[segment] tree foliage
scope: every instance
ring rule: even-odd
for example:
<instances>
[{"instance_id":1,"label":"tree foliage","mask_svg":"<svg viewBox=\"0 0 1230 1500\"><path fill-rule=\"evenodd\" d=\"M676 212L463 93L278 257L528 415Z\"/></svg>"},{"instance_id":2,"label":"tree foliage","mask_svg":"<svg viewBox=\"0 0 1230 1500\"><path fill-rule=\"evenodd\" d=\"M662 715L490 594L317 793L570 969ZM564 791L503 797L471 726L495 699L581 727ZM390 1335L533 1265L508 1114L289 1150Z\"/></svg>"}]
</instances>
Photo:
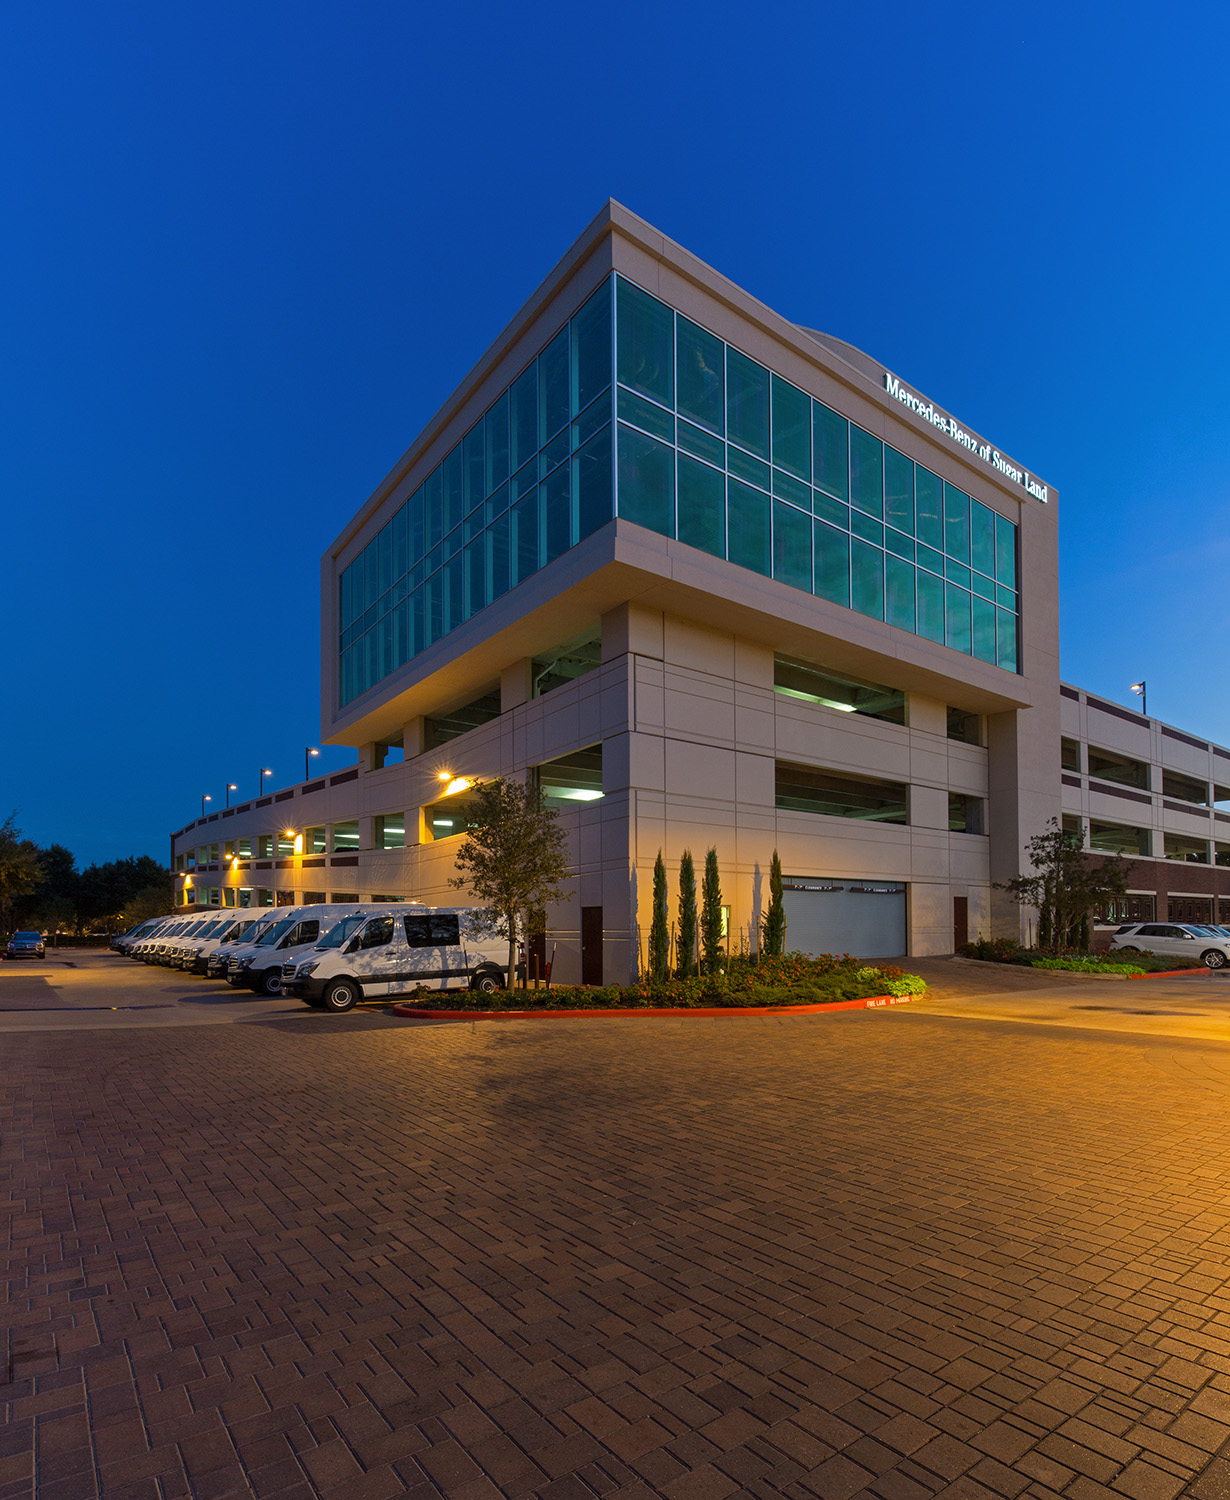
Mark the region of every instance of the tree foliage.
<instances>
[{"instance_id":1,"label":"tree foliage","mask_svg":"<svg viewBox=\"0 0 1230 1500\"><path fill-rule=\"evenodd\" d=\"M455 858L459 874L448 881L452 887L470 891L481 907L481 921L509 942L508 974L510 987L515 981L518 925L528 936L541 924L541 913L548 903L571 899L561 886L568 873L566 836L558 823L558 812L547 805L539 789L502 777L480 784L468 797L467 808L472 823Z\"/></svg>"},{"instance_id":2,"label":"tree foliage","mask_svg":"<svg viewBox=\"0 0 1230 1500\"><path fill-rule=\"evenodd\" d=\"M653 870L652 915L648 946L648 967L651 980L662 981L668 976L670 939L668 916L666 871L661 850L659 850Z\"/></svg>"},{"instance_id":3,"label":"tree foliage","mask_svg":"<svg viewBox=\"0 0 1230 1500\"><path fill-rule=\"evenodd\" d=\"M119 914L119 927L125 931L138 924L156 917L170 915L174 911L173 896L168 883L159 883L147 887L135 893L125 904Z\"/></svg>"},{"instance_id":4,"label":"tree foliage","mask_svg":"<svg viewBox=\"0 0 1230 1500\"><path fill-rule=\"evenodd\" d=\"M778 851L774 849L770 865L769 885L770 897L762 926L762 953L768 957L780 956L784 953L786 929L782 872Z\"/></svg>"},{"instance_id":5,"label":"tree foliage","mask_svg":"<svg viewBox=\"0 0 1230 1500\"><path fill-rule=\"evenodd\" d=\"M11 814L0 825L0 923L6 931L11 930L14 905L16 899L33 891L41 878L43 867L38 848L33 842L23 837L15 822L15 814Z\"/></svg>"},{"instance_id":6,"label":"tree foliage","mask_svg":"<svg viewBox=\"0 0 1230 1500\"><path fill-rule=\"evenodd\" d=\"M694 863L690 850L684 850L680 861L678 906L679 922L679 934L677 954L677 973L679 978L686 979L696 972L696 949L698 916L696 883Z\"/></svg>"},{"instance_id":7,"label":"tree foliage","mask_svg":"<svg viewBox=\"0 0 1230 1500\"><path fill-rule=\"evenodd\" d=\"M1022 905L1037 908L1039 915L1037 946L1043 949L1070 947L1085 949L1089 941L1089 916L1096 908L1124 897L1134 866L1119 855L1095 857L1083 852L1084 824L1071 831L1063 829L1058 819L1051 817L1045 830L1029 838L1025 851L1034 872L997 885Z\"/></svg>"},{"instance_id":8,"label":"tree foliage","mask_svg":"<svg viewBox=\"0 0 1230 1500\"><path fill-rule=\"evenodd\" d=\"M722 930L722 896L716 847L711 847L706 853L702 886L702 900L700 922L701 967L704 974L712 976L720 973L723 967Z\"/></svg>"}]
</instances>

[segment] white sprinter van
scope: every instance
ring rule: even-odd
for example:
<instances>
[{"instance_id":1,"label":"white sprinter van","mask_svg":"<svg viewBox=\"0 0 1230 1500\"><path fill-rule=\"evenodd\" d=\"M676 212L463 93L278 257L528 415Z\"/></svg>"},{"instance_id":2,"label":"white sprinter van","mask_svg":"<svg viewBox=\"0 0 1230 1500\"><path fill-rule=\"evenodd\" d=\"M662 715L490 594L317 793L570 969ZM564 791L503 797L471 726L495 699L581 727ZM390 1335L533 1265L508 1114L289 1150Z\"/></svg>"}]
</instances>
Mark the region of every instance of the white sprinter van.
<instances>
[{"instance_id":1,"label":"white sprinter van","mask_svg":"<svg viewBox=\"0 0 1230 1500\"><path fill-rule=\"evenodd\" d=\"M238 909L245 920L235 930L235 934L226 938L206 956L205 973L208 978L226 978L230 958L240 952L246 953L279 917L279 909L273 908L248 909Z\"/></svg>"},{"instance_id":2,"label":"white sprinter van","mask_svg":"<svg viewBox=\"0 0 1230 1500\"><path fill-rule=\"evenodd\" d=\"M488 994L503 988L507 981L508 941L484 931L472 908L427 908L420 906L352 915L282 970L282 991L314 1007L334 1012L346 1012L362 999L395 999L421 986L434 990L469 989Z\"/></svg>"},{"instance_id":3,"label":"white sprinter van","mask_svg":"<svg viewBox=\"0 0 1230 1500\"><path fill-rule=\"evenodd\" d=\"M249 937L258 922L258 915L247 910L225 909L222 915L222 919L205 931L195 935L181 944L180 967L184 972L202 974L207 973L208 957L224 944L236 944Z\"/></svg>"},{"instance_id":4,"label":"white sprinter van","mask_svg":"<svg viewBox=\"0 0 1230 1500\"><path fill-rule=\"evenodd\" d=\"M278 919L261 934L253 944L234 951L228 959L226 974L227 982L234 987L248 987L258 994L276 996L282 992L281 977L285 963L313 947L344 918L361 911L367 913L370 907L347 904L281 907Z\"/></svg>"}]
</instances>

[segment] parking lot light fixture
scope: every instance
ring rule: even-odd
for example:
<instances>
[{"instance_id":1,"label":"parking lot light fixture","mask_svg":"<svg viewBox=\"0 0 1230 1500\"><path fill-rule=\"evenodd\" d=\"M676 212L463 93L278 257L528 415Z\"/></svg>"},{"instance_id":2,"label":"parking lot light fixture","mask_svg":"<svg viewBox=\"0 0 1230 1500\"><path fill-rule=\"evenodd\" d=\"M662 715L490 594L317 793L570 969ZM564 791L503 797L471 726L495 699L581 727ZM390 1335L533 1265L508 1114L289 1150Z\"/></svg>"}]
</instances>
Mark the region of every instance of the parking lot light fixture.
<instances>
[{"instance_id":1,"label":"parking lot light fixture","mask_svg":"<svg viewBox=\"0 0 1230 1500\"><path fill-rule=\"evenodd\" d=\"M312 757L316 757L320 755L320 749L312 747L305 747L305 772L304 781L310 780L310 761Z\"/></svg>"},{"instance_id":2,"label":"parking lot light fixture","mask_svg":"<svg viewBox=\"0 0 1230 1500\"><path fill-rule=\"evenodd\" d=\"M265 777L273 775L272 769L266 768L262 768L259 774L259 787L258 796L263 796L263 782Z\"/></svg>"},{"instance_id":3,"label":"parking lot light fixture","mask_svg":"<svg viewBox=\"0 0 1230 1500\"><path fill-rule=\"evenodd\" d=\"M229 809L229 793L238 789L237 784L232 783L228 783L226 787L226 797L225 806Z\"/></svg>"},{"instance_id":4,"label":"parking lot light fixture","mask_svg":"<svg viewBox=\"0 0 1230 1500\"><path fill-rule=\"evenodd\" d=\"M1148 718L1147 707L1147 698L1146 689L1147 685L1145 679L1130 685L1130 690L1141 697L1142 701L1142 713Z\"/></svg>"},{"instance_id":5,"label":"parking lot light fixture","mask_svg":"<svg viewBox=\"0 0 1230 1500\"><path fill-rule=\"evenodd\" d=\"M205 804L213 800L209 794L203 794L201 798L201 817L204 818L205 814Z\"/></svg>"}]
</instances>

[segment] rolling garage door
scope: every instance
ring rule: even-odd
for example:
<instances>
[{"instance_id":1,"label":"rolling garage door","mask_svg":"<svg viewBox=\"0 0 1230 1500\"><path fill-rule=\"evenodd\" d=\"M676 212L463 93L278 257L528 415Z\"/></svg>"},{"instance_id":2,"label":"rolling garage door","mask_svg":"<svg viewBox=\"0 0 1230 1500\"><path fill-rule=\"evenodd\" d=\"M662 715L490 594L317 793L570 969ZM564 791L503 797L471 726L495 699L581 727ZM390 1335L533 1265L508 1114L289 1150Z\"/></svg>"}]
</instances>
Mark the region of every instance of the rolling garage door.
<instances>
[{"instance_id":1,"label":"rolling garage door","mask_svg":"<svg viewBox=\"0 0 1230 1500\"><path fill-rule=\"evenodd\" d=\"M860 880L809 880L788 877L783 881L786 919L786 950L814 954L849 954L860 957L894 957L906 954L906 895L904 883Z\"/></svg>"}]
</instances>

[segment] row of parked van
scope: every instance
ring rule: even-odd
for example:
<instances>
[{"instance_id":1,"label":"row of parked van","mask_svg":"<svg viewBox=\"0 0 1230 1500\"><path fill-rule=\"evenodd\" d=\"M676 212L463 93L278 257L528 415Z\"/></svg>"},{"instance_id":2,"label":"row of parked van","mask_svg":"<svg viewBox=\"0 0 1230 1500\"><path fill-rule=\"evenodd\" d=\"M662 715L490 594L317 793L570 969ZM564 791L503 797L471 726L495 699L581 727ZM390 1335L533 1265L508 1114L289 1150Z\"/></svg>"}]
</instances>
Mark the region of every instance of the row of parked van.
<instances>
[{"instance_id":1,"label":"row of parked van","mask_svg":"<svg viewBox=\"0 0 1230 1500\"><path fill-rule=\"evenodd\" d=\"M137 926L111 943L115 951L139 961L225 981L265 996L293 995L316 1008L343 1013L365 998L391 999L420 990L470 989L488 994L505 987L508 978L507 941L492 935L472 908L429 908L421 905L373 906L333 904L259 910L233 910L157 919Z\"/></svg>"}]
</instances>

